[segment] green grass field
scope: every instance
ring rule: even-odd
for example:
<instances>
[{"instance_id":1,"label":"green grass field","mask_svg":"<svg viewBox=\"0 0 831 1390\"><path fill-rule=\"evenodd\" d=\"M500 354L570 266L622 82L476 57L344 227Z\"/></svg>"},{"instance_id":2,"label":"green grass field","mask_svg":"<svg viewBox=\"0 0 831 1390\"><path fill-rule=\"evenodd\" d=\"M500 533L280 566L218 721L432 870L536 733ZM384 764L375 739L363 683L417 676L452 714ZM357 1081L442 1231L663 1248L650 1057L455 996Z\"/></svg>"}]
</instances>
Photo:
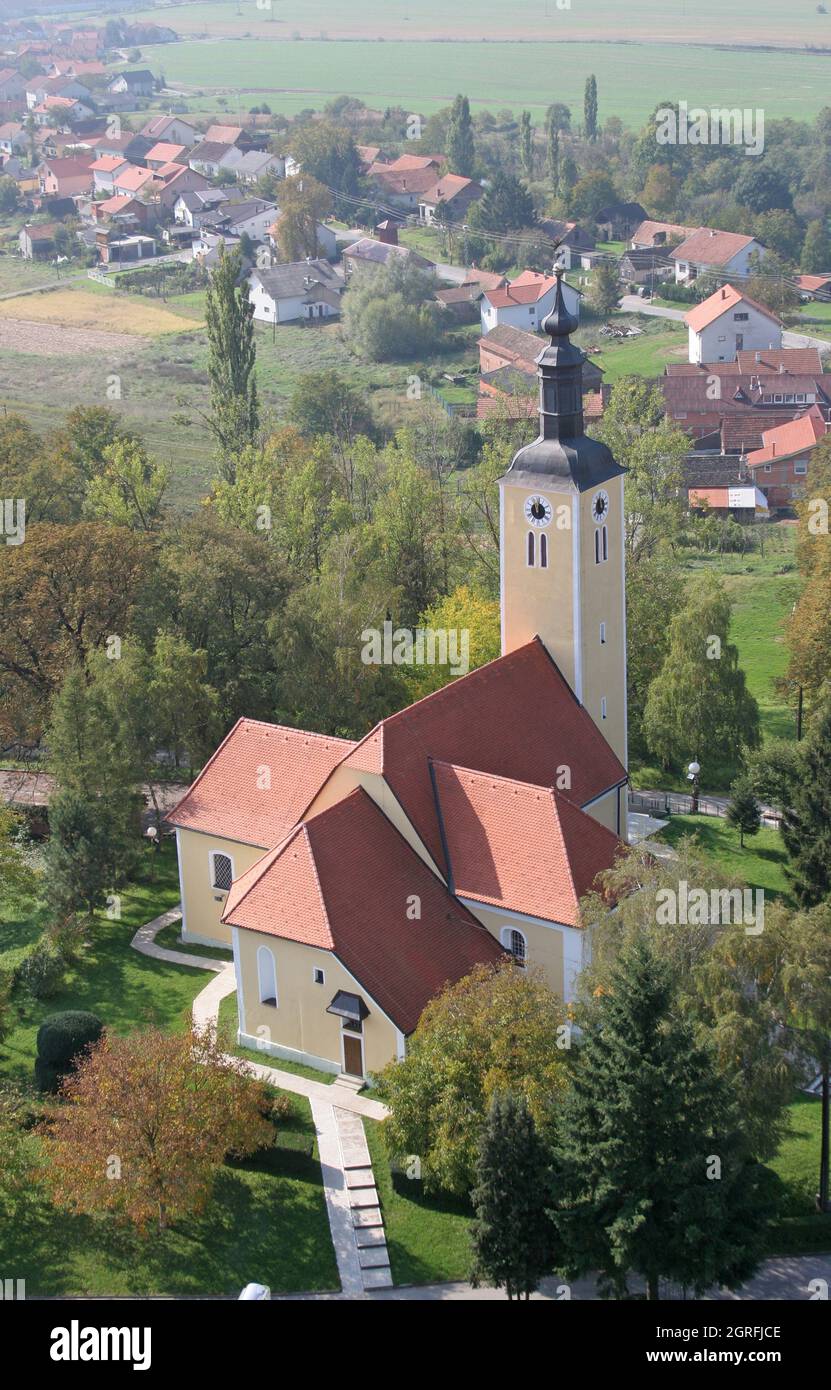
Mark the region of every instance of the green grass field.
<instances>
[{"instance_id":1,"label":"green grass field","mask_svg":"<svg viewBox=\"0 0 831 1390\"><path fill-rule=\"evenodd\" d=\"M206 93L239 93L242 110L251 104L248 97L267 98L273 109L290 115L304 108L319 108L343 92L361 99L376 110L394 104L425 114L446 106L460 90L468 95L473 109L528 109L539 121L551 99L553 82L557 98L570 106L577 121L581 118L585 80L593 72L598 80L600 120L613 115L632 127L642 124L658 101L685 98L694 106L761 108L767 117L811 118L827 101L828 59L810 53L689 46L686 33L677 44L601 42L518 42L314 40L292 42L283 30L275 41L241 37L142 47L143 59L154 70L163 70L167 85L180 90L196 106ZM596 34L601 22L591 7ZM242 23L239 34L252 26Z\"/></svg>"},{"instance_id":2,"label":"green grass field","mask_svg":"<svg viewBox=\"0 0 831 1390\"><path fill-rule=\"evenodd\" d=\"M280 0L270 9L251 0L200 0L153 9L121 10L125 17L160 22L183 34L239 35L248 33L264 38L327 35L331 38L455 38L485 40L514 38L532 42L555 38L565 40L611 38L690 42L693 10L695 39L699 42L776 44L784 46L828 43L831 20L816 13L816 5L802 1L785 15L778 0L733 0L727 8L718 0L673 0L631 0L623 7L618 0L593 0L588 7L575 2L566 8L554 0L511 0L510 7L498 0L462 0L450 8L440 0L339 0Z\"/></svg>"},{"instance_id":3,"label":"green grass field","mask_svg":"<svg viewBox=\"0 0 831 1390\"><path fill-rule=\"evenodd\" d=\"M754 837L745 837L745 847L740 847L738 831L732 828L723 817L678 815L673 817L660 835L672 846L685 836L695 834L703 850L727 873L739 875L749 888L761 889L772 898L789 898L789 885L783 872L787 859L779 830L763 826Z\"/></svg>"},{"instance_id":4,"label":"green grass field","mask_svg":"<svg viewBox=\"0 0 831 1390\"><path fill-rule=\"evenodd\" d=\"M740 664L746 675L749 690L759 704L763 737L795 737L794 714L777 692L774 684L787 667L787 649L784 639L784 624L802 585L794 567L793 554L795 527L787 523L779 523L766 530L765 556L756 552L743 556L738 554L699 556L688 562L692 583L696 575L713 574L724 584L733 604L731 638L738 647Z\"/></svg>"},{"instance_id":5,"label":"green grass field","mask_svg":"<svg viewBox=\"0 0 831 1390\"><path fill-rule=\"evenodd\" d=\"M611 385L625 375L639 375L649 377L662 376L667 363L686 360L688 341L687 331L682 325L663 320L647 320L641 317L636 321L639 327L644 326L643 335L633 339L613 340L608 346L595 327L590 324L580 330L578 340L586 350L590 350L590 359L603 369L605 383ZM636 320L627 318L622 325Z\"/></svg>"}]
</instances>

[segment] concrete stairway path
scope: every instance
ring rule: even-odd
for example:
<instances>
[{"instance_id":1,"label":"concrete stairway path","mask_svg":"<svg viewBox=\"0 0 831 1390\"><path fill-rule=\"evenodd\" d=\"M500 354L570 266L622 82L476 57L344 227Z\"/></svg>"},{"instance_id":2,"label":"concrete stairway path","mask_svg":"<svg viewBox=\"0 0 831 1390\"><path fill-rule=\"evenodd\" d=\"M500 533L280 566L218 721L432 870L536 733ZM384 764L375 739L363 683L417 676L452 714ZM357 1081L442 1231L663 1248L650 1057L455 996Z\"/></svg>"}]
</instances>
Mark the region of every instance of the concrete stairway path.
<instances>
[{"instance_id":1,"label":"concrete stairway path","mask_svg":"<svg viewBox=\"0 0 831 1390\"><path fill-rule=\"evenodd\" d=\"M327 1209L343 1292L347 1297L358 1297L371 1290L392 1287L392 1280L382 1215L362 1119L351 1110L312 1099L311 1106L317 1134Z\"/></svg>"}]
</instances>

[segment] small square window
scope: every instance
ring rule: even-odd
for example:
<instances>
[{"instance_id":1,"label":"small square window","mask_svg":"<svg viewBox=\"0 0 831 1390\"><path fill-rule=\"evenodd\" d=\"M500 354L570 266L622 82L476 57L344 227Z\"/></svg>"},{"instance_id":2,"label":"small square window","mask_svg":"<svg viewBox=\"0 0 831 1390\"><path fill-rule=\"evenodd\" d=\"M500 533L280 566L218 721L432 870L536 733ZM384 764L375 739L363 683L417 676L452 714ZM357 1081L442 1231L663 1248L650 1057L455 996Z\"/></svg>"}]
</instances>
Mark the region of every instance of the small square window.
<instances>
[{"instance_id":1,"label":"small square window","mask_svg":"<svg viewBox=\"0 0 831 1390\"><path fill-rule=\"evenodd\" d=\"M313 979L315 984L321 985L325 985L325 974L323 968L314 968L313 973Z\"/></svg>"}]
</instances>

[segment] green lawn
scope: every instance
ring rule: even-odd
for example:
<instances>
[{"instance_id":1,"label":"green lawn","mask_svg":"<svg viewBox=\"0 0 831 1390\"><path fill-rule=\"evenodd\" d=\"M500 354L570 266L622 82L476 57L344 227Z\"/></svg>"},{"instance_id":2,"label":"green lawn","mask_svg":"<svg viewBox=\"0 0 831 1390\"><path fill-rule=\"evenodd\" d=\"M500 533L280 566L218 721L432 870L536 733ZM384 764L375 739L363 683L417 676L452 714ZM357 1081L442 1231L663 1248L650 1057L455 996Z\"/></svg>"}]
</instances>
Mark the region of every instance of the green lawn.
<instances>
[{"instance_id":1,"label":"green lawn","mask_svg":"<svg viewBox=\"0 0 831 1390\"><path fill-rule=\"evenodd\" d=\"M364 1124L383 1216L394 1284L416 1284L467 1279L469 1271L469 1228L472 1217L469 1207L450 1198L426 1197L421 1190L421 1184L391 1173L378 1121L365 1120Z\"/></svg>"},{"instance_id":2,"label":"green lawn","mask_svg":"<svg viewBox=\"0 0 831 1390\"><path fill-rule=\"evenodd\" d=\"M831 1214L820 1215L815 1211L814 1200L818 1187L820 1149L821 1102L815 1098L801 1094L790 1108L791 1132L783 1142L777 1155L770 1165L783 1184L783 1214L771 1230L768 1244L771 1254L787 1255L831 1250Z\"/></svg>"},{"instance_id":3,"label":"green lawn","mask_svg":"<svg viewBox=\"0 0 831 1390\"><path fill-rule=\"evenodd\" d=\"M713 574L722 582L733 603L731 638L738 647L740 665L745 673L749 690L759 704L763 737L795 737L794 714L776 691L775 682L785 671L788 656L784 638L784 624L800 591L801 583L794 560L795 527L788 523L779 523L758 532L765 536L765 553L691 556L685 563L692 585L700 575Z\"/></svg>"},{"instance_id":4,"label":"green lawn","mask_svg":"<svg viewBox=\"0 0 831 1390\"><path fill-rule=\"evenodd\" d=\"M577 340L589 353L591 360L603 369L605 384L613 384L623 376L634 375L652 378L663 375L667 362L687 360L687 331L682 325L662 320L647 321L629 316L624 320L611 316L610 321L619 322L625 327L630 322L644 328L643 334L631 339L606 341L598 332L600 326L586 325L580 329Z\"/></svg>"},{"instance_id":5,"label":"green lawn","mask_svg":"<svg viewBox=\"0 0 831 1390\"><path fill-rule=\"evenodd\" d=\"M737 875L751 888L762 888L769 897L789 899L789 886L784 873L787 857L779 830L763 826L754 837L745 837L745 847L740 847L738 831L732 828L724 817L697 815L675 815L661 834L661 838L674 845L684 836L695 833L703 850L726 872Z\"/></svg>"},{"instance_id":6,"label":"green lawn","mask_svg":"<svg viewBox=\"0 0 831 1390\"><path fill-rule=\"evenodd\" d=\"M58 1212L37 1195L20 1204L12 1221L0 1226L0 1265L26 1281L28 1294L60 1296L74 1295L237 1294L247 1282L264 1282L276 1293L336 1289L339 1283L317 1156L274 1147L247 1161L228 1163L221 1169L212 1200L202 1216L160 1234L155 1232L143 1237L110 1222ZM292 1095L292 1114L281 1127L288 1140L315 1135L307 1099Z\"/></svg>"},{"instance_id":7,"label":"green lawn","mask_svg":"<svg viewBox=\"0 0 831 1390\"><path fill-rule=\"evenodd\" d=\"M111 921L101 912L97 912L86 950L59 993L49 1000L35 1000L19 991L14 995L18 1018L0 1049L0 1074L25 1083L32 1077L36 1032L44 1016L65 1009L87 1009L99 1015L109 1029L126 1034L146 1022L175 1030L186 1027L193 999L207 981L203 971L174 966L141 955L128 945L137 928L178 903L179 885L174 846L166 844L160 854L145 854L137 881L121 890L121 920ZM30 911L17 915L7 907L3 935L7 942L35 938L37 914Z\"/></svg>"}]
</instances>

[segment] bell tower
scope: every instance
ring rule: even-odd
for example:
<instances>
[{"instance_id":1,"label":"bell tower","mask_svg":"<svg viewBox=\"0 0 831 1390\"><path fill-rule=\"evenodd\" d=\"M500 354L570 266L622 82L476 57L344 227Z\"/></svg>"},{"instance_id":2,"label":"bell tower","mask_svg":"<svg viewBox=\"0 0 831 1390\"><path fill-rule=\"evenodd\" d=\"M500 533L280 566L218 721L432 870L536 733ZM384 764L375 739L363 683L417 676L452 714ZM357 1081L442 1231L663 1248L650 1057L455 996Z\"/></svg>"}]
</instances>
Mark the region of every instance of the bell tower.
<instances>
[{"instance_id":1,"label":"bell tower","mask_svg":"<svg viewBox=\"0 0 831 1390\"><path fill-rule=\"evenodd\" d=\"M502 651L503 655L538 636L624 766L627 762L625 567L624 550L623 469L604 444L585 435L582 406L582 368L586 355L569 340L579 321L565 307L559 270L555 305L541 327L551 340L537 358L540 398L540 433L536 440L520 449L500 482Z\"/></svg>"}]
</instances>

